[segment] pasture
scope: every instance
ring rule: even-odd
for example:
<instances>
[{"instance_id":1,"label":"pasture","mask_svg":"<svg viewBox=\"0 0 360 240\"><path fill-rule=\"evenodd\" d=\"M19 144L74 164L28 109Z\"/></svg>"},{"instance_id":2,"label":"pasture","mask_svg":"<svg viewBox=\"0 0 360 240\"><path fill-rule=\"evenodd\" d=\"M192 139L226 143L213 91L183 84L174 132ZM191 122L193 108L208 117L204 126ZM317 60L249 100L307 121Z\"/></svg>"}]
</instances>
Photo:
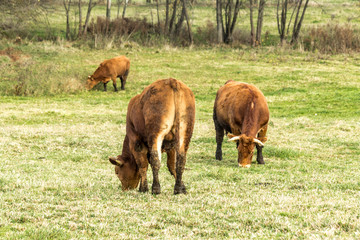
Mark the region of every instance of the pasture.
<instances>
[{"instance_id":1,"label":"pasture","mask_svg":"<svg viewBox=\"0 0 360 240\"><path fill-rule=\"evenodd\" d=\"M137 44L125 44L117 48L93 49L60 40L55 42L37 42L24 40L20 46L10 40L0 39L0 74L0 239L254 239L360 239L360 79L359 53L329 55L275 46L260 48L203 47L179 48L167 45L160 47L142 47ZM120 154L125 133L127 105L130 99L155 80L170 77L179 79L192 89L196 99L196 114L195 127L187 158L183 180L187 188L187 195L173 195L174 180L167 170L164 153L160 173L161 195L142 194L136 190L124 192L107 157ZM268 139L263 150L265 165L258 165L254 156L251 168L238 168L236 145L223 139L223 161L215 161L215 131L212 118L213 105L217 89L230 79L251 83L261 89L268 101L270 112ZM108 84L108 91L104 93L101 83L92 91L79 90L101 61L119 55L125 55L132 61L125 91L113 92L112 83ZM152 183L152 171L148 169L149 187ZM334 6L341 5L340 1L334 1ZM23 95L15 96L16 90Z\"/></svg>"},{"instance_id":2,"label":"pasture","mask_svg":"<svg viewBox=\"0 0 360 240\"><path fill-rule=\"evenodd\" d=\"M111 84L107 92L102 92L102 86L93 91L35 97L1 96L0 129L0 168L0 236L4 239L20 239L125 238L281 238L359 238L360 230L359 210L360 184L359 111L360 91L358 56L345 55L329 56L272 48L261 50L239 50L228 48L207 49L145 48L85 52L71 47L64 50L59 46L44 49L41 43L22 48L24 55L30 52L33 59L41 58L45 50L49 53L43 64L55 63L64 72L70 72L83 79L96 68L99 60L123 53L131 59L132 63L126 91L114 93ZM108 161L108 156L120 154L125 131L126 110L129 99L154 80L171 76L183 80L196 95L196 123L183 178L188 190L188 195L173 195L174 180L167 171L163 156L160 178L162 194L155 196L134 191L122 192L113 167ZM263 91L268 100L271 116L268 140L263 150L266 166L257 165L254 158L250 170L237 167L237 154L234 143L223 142L224 161L216 161L214 156L216 147L212 115L213 102L217 89L229 79L253 83ZM148 176L151 185L152 174L149 169Z\"/></svg>"}]
</instances>

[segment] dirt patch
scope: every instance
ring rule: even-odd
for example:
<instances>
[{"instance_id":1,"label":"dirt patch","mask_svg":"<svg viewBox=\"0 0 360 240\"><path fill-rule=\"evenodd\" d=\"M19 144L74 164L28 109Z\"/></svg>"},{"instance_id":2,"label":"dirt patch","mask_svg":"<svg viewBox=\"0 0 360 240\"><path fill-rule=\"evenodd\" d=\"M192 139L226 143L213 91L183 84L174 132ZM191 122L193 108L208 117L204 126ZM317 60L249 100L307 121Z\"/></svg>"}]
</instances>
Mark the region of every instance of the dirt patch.
<instances>
[{"instance_id":1,"label":"dirt patch","mask_svg":"<svg viewBox=\"0 0 360 240\"><path fill-rule=\"evenodd\" d=\"M11 48L3 49L5 50L0 50L0 55L4 55L8 56L11 60L15 62L16 61L18 61L21 57L21 52L10 47Z\"/></svg>"}]
</instances>

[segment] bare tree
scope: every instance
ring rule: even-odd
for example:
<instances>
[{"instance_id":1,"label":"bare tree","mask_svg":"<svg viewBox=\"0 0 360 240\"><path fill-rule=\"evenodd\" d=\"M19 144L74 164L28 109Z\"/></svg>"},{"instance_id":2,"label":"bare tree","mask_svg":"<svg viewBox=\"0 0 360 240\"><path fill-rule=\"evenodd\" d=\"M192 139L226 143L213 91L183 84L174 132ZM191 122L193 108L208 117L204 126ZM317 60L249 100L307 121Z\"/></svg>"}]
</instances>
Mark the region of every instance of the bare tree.
<instances>
[{"instance_id":1,"label":"bare tree","mask_svg":"<svg viewBox=\"0 0 360 240\"><path fill-rule=\"evenodd\" d=\"M293 31L291 42L291 44L297 43L299 35L302 23L308 4L309 0L306 0L305 5L304 5L302 13L300 18L298 22L298 17L301 10L302 0L299 0L296 17L295 19Z\"/></svg>"},{"instance_id":2,"label":"bare tree","mask_svg":"<svg viewBox=\"0 0 360 240\"><path fill-rule=\"evenodd\" d=\"M175 21L177 9L177 4L178 0L174 0L173 6L173 10L172 15L170 19L169 25L169 29L168 31L169 35L171 34L173 27L173 25Z\"/></svg>"},{"instance_id":3,"label":"bare tree","mask_svg":"<svg viewBox=\"0 0 360 240\"><path fill-rule=\"evenodd\" d=\"M234 4L234 0L216 0L218 1L216 7L217 7L216 11L217 15L217 29L218 33L217 34L219 42L229 43L232 42L232 35L237 19L240 8L242 4L242 0L236 0L235 5ZM219 39L221 36L220 30L221 31L222 29L222 39ZM224 10L224 14L223 16L223 12Z\"/></svg>"},{"instance_id":4,"label":"bare tree","mask_svg":"<svg viewBox=\"0 0 360 240\"><path fill-rule=\"evenodd\" d=\"M166 12L165 21L164 32L166 32L168 28L169 24L169 10L170 0L166 0Z\"/></svg>"},{"instance_id":5,"label":"bare tree","mask_svg":"<svg viewBox=\"0 0 360 240\"><path fill-rule=\"evenodd\" d=\"M81 0L78 1L79 18L79 22L78 33L78 37L81 37L82 33L82 17L81 4Z\"/></svg>"},{"instance_id":6,"label":"bare tree","mask_svg":"<svg viewBox=\"0 0 360 240\"><path fill-rule=\"evenodd\" d=\"M216 13L217 31L217 39L218 43L222 43L224 39L223 21L222 18L222 0L216 0Z\"/></svg>"},{"instance_id":7,"label":"bare tree","mask_svg":"<svg viewBox=\"0 0 360 240\"><path fill-rule=\"evenodd\" d=\"M188 3L187 0L174 0L173 4L172 5L172 13L170 19L169 16L169 12L171 1L172 0L167 0L166 3L166 11L165 26L165 30L164 32L171 36L175 39L179 37L183 23L186 19L187 28L188 32L189 41L192 45L193 41L193 38L189 14L187 8Z\"/></svg>"},{"instance_id":8,"label":"bare tree","mask_svg":"<svg viewBox=\"0 0 360 240\"><path fill-rule=\"evenodd\" d=\"M293 44L297 42L306 10L308 6L309 0L305 0L305 2L304 6L302 6L303 0L291 1L294 2L294 8L289 21L286 29L287 18L287 14L289 2L288 0L282 0L278 0L277 5L277 20L278 30L280 38L281 44L286 40L287 34L289 34L290 25L292 24L292 20L294 15L294 13L296 13L295 18L293 24L293 30L291 40L291 42L289 43ZM281 17L279 17L279 8L281 8ZM301 12L302 9L302 14Z\"/></svg>"},{"instance_id":9,"label":"bare tree","mask_svg":"<svg viewBox=\"0 0 360 240\"><path fill-rule=\"evenodd\" d=\"M123 1L124 0L117 0L117 18L119 18L120 12L120 7Z\"/></svg>"},{"instance_id":10,"label":"bare tree","mask_svg":"<svg viewBox=\"0 0 360 240\"><path fill-rule=\"evenodd\" d=\"M106 11L106 17L107 21L111 22L110 21L110 16L111 10L110 12L111 6L111 0L107 0Z\"/></svg>"},{"instance_id":11,"label":"bare tree","mask_svg":"<svg viewBox=\"0 0 360 240\"><path fill-rule=\"evenodd\" d=\"M106 27L105 32L108 33L110 22L110 15L111 11L110 13L111 5L111 0L107 0L106 9Z\"/></svg>"},{"instance_id":12,"label":"bare tree","mask_svg":"<svg viewBox=\"0 0 360 240\"><path fill-rule=\"evenodd\" d=\"M63 4L65 9L66 15L66 39L69 40L70 38L70 22L69 17L71 2L71 0L63 0Z\"/></svg>"},{"instance_id":13,"label":"bare tree","mask_svg":"<svg viewBox=\"0 0 360 240\"><path fill-rule=\"evenodd\" d=\"M94 4L92 0L89 0L88 8L86 17L83 30L83 35L85 36L87 32L87 29L90 18L91 11L92 9L96 4L94 1Z\"/></svg>"},{"instance_id":14,"label":"bare tree","mask_svg":"<svg viewBox=\"0 0 360 240\"><path fill-rule=\"evenodd\" d=\"M258 10L257 30L256 33L256 43L259 45L261 45L261 36L263 21L264 10L265 6L266 0L260 0Z\"/></svg>"},{"instance_id":15,"label":"bare tree","mask_svg":"<svg viewBox=\"0 0 360 240\"><path fill-rule=\"evenodd\" d=\"M280 4L280 0L278 0L277 5L277 25L280 38L280 44L282 45L285 39L286 25L287 10L288 4L288 0L281 0L281 6ZM281 16L279 19L279 7L281 7Z\"/></svg>"},{"instance_id":16,"label":"bare tree","mask_svg":"<svg viewBox=\"0 0 360 240\"><path fill-rule=\"evenodd\" d=\"M186 6L186 0L182 0L183 4L183 7L186 20L188 29L189 38L190 44L193 44L193 38L192 34L190 21Z\"/></svg>"},{"instance_id":17,"label":"bare tree","mask_svg":"<svg viewBox=\"0 0 360 240\"><path fill-rule=\"evenodd\" d=\"M251 46L255 46L255 35L254 30L253 15L253 0L249 0L249 5L250 3L249 7L250 13L250 29L251 27L250 31L251 39L250 42L251 40Z\"/></svg>"},{"instance_id":18,"label":"bare tree","mask_svg":"<svg viewBox=\"0 0 360 240\"><path fill-rule=\"evenodd\" d=\"M122 18L125 18L125 15L128 3L129 3L129 0L124 0L124 6L122 16Z\"/></svg>"}]
</instances>

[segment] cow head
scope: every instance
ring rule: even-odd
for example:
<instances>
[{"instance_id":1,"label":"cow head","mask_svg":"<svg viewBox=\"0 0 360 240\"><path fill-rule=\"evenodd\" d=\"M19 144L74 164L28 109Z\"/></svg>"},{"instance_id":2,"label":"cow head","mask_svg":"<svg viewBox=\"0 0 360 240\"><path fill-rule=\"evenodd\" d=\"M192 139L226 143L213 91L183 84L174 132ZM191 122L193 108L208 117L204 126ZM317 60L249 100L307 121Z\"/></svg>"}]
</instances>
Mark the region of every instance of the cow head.
<instances>
[{"instance_id":1,"label":"cow head","mask_svg":"<svg viewBox=\"0 0 360 240\"><path fill-rule=\"evenodd\" d=\"M109 157L109 161L114 165L115 165L115 173L121 182L122 184L122 189L123 191L133 189L137 187L139 183L140 177L139 171L138 170L136 164L129 161L124 161L124 160L120 154L119 156L115 157Z\"/></svg>"},{"instance_id":2,"label":"cow head","mask_svg":"<svg viewBox=\"0 0 360 240\"><path fill-rule=\"evenodd\" d=\"M88 76L87 81L85 87L87 90L91 90L99 81L95 80L93 76L91 75L92 76Z\"/></svg>"},{"instance_id":3,"label":"cow head","mask_svg":"<svg viewBox=\"0 0 360 240\"><path fill-rule=\"evenodd\" d=\"M227 141L232 141L237 142L238 156L238 162L239 166L247 168L249 168L251 165L255 144L259 145L260 146L264 146L264 145L259 139L251 137L249 137L244 134L240 135L241 136L236 136L232 134L228 134L229 140Z\"/></svg>"}]
</instances>

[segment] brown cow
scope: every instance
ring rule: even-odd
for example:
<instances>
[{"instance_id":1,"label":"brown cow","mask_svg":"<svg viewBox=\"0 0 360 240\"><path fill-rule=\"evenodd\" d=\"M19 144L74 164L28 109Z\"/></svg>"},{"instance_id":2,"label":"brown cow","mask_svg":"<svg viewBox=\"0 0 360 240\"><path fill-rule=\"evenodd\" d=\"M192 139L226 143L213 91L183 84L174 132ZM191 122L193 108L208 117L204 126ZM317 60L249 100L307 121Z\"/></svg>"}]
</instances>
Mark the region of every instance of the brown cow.
<instances>
[{"instance_id":1,"label":"brown cow","mask_svg":"<svg viewBox=\"0 0 360 240\"><path fill-rule=\"evenodd\" d=\"M228 133L229 140L237 142L238 156L238 165L244 167L250 167L255 145L257 149L257 162L260 164L264 164L262 153L262 149L267 139L266 135L269 119L269 112L267 102L261 91L253 85L229 80L226 84L219 89L216 96L214 107L213 116L216 132L216 140L217 144L216 157L217 160L222 160L222 152L221 148L224 135L224 130Z\"/></svg>"},{"instance_id":2,"label":"brown cow","mask_svg":"<svg viewBox=\"0 0 360 240\"><path fill-rule=\"evenodd\" d=\"M143 92L130 100L128 107L126 123L126 135L123 144L122 154L116 157L109 157L110 162L115 165L115 172L122 184L122 190L135 189L140 182L139 192L144 192L148 191L147 175L148 162L151 165L153 174L152 194L160 194L160 187L158 175L162 151L167 152L167 165L170 172L175 178L174 194L182 193L186 193L185 187L182 181L182 175L185 167L186 155L194 127L195 115L195 99L191 90L183 83L175 79L170 78L156 81L145 88Z\"/></svg>"},{"instance_id":3,"label":"brown cow","mask_svg":"<svg viewBox=\"0 0 360 240\"><path fill-rule=\"evenodd\" d=\"M107 84L111 79L113 82L114 90L118 92L117 88L116 79L119 77L121 81L121 89L124 90L125 88L126 80L129 73L130 64L130 60L124 56L120 56L114 58L103 61L93 74L94 75L88 76L86 87L87 91L91 89L100 82L104 82L104 91L107 91Z\"/></svg>"}]
</instances>

